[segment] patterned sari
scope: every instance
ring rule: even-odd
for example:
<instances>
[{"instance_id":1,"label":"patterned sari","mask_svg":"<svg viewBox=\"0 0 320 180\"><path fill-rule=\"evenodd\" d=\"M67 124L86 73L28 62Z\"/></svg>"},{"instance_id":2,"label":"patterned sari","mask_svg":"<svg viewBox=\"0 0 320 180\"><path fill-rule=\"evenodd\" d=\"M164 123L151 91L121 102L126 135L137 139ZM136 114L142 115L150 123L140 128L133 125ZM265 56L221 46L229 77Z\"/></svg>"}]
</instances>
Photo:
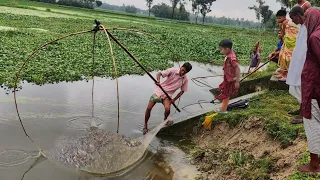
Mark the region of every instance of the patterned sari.
<instances>
[{"instance_id":1,"label":"patterned sari","mask_svg":"<svg viewBox=\"0 0 320 180\"><path fill-rule=\"evenodd\" d=\"M279 55L279 62L278 62L281 69L285 71L288 71L290 63L292 57L292 53L295 47L296 43L296 38L298 34L299 30L299 26L294 23L291 21L290 21L286 24L285 31L284 41L282 47L282 48Z\"/></svg>"}]
</instances>

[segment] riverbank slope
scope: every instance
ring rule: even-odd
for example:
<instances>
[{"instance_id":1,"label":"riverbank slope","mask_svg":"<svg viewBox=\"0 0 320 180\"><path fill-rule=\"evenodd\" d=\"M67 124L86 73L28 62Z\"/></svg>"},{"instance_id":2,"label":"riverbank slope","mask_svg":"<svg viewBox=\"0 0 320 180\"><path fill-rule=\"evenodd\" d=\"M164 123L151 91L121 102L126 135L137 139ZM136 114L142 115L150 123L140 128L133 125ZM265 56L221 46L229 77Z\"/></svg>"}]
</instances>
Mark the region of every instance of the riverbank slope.
<instances>
[{"instance_id":1,"label":"riverbank slope","mask_svg":"<svg viewBox=\"0 0 320 180\"><path fill-rule=\"evenodd\" d=\"M287 112L299 107L295 99L289 95L287 91L269 91L263 94L250 98L259 100L251 102L248 109L233 111L225 115L219 115L213 120L212 131L203 130L191 136L195 146L190 152L190 163L196 165L201 174L197 179L282 179L319 179L320 176L309 174L303 174L296 171L297 165L308 162L308 158L306 137L304 132L303 125L291 125L290 122L291 117ZM204 120L205 115L199 119L200 122Z\"/></svg>"}]
</instances>

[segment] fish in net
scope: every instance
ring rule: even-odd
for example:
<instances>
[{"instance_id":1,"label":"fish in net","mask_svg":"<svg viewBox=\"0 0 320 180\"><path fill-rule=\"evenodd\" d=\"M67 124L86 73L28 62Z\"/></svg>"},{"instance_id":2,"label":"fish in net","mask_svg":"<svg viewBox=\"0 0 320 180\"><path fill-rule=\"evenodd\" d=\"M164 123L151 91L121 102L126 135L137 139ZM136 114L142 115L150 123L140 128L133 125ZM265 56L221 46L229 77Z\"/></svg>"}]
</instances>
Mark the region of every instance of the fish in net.
<instances>
[{"instance_id":1,"label":"fish in net","mask_svg":"<svg viewBox=\"0 0 320 180\"><path fill-rule=\"evenodd\" d=\"M65 137L58 140L54 148L48 151L42 151L42 153L45 157L54 162L65 166L89 173L105 175L122 173L129 169L139 162L144 156L149 145L153 139L160 130L166 124L168 120L166 120L156 127L145 136L134 139L114 133L108 132L104 130L96 128L91 128L77 133L71 136Z\"/></svg>"}]
</instances>

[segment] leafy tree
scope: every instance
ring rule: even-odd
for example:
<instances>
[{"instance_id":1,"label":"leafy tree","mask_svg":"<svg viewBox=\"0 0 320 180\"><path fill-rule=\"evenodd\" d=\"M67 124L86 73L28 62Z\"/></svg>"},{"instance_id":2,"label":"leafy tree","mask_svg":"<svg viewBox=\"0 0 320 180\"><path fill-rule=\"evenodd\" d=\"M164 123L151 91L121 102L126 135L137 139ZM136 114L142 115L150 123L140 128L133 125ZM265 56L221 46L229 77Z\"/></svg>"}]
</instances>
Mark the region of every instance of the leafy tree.
<instances>
[{"instance_id":1,"label":"leafy tree","mask_svg":"<svg viewBox=\"0 0 320 180\"><path fill-rule=\"evenodd\" d=\"M96 1L97 8L98 7L100 7L103 3L100 1Z\"/></svg>"},{"instance_id":2,"label":"leafy tree","mask_svg":"<svg viewBox=\"0 0 320 180\"><path fill-rule=\"evenodd\" d=\"M272 14L270 19L265 25L266 28L268 29L272 29L276 28L277 25L276 16L275 14Z\"/></svg>"},{"instance_id":3,"label":"leafy tree","mask_svg":"<svg viewBox=\"0 0 320 180\"><path fill-rule=\"evenodd\" d=\"M196 21L196 24L198 20L198 16L200 12L200 5L199 5L197 0L190 0L191 2L192 7L192 11L195 15Z\"/></svg>"},{"instance_id":4,"label":"leafy tree","mask_svg":"<svg viewBox=\"0 0 320 180\"><path fill-rule=\"evenodd\" d=\"M262 24L266 24L271 18L272 14L273 16L273 11L269 9L269 6L265 5L267 6L263 6L262 5L261 10Z\"/></svg>"},{"instance_id":5,"label":"leafy tree","mask_svg":"<svg viewBox=\"0 0 320 180\"><path fill-rule=\"evenodd\" d=\"M189 18L189 14L186 9L185 7L185 3L184 2L180 2L178 17L179 20L183 20L187 21L191 20Z\"/></svg>"},{"instance_id":6,"label":"leafy tree","mask_svg":"<svg viewBox=\"0 0 320 180\"><path fill-rule=\"evenodd\" d=\"M153 0L146 0L148 9L149 9L149 18L150 16L151 9L153 2Z\"/></svg>"},{"instance_id":7,"label":"leafy tree","mask_svg":"<svg viewBox=\"0 0 320 180\"><path fill-rule=\"evenodd\" d=\"M166 18L170 18L171 16L171 7L164 3L162 3L160 4L154 5L151 10L156 17Z\"/></svg>"},{"instance_id":8,"label":"leafy tree","mask_svg":"<svg viewBox=\"0 0 320 180\"><path fill-rule=\"evenodd\" d=\"M177 6L180 1L181 0L170 0L170 1L172 5L172 20L174 17L175 10Z\"/></svg>"},{"instance_id":9,"label":"leafy tree","mask_svg":"<svg viewBox=\"0 0 320 180\"><path fill-rule=\"evenodd\" d=\"M204 23L206 15L212 11L211 8L212 4L217 0L195 0L198 2L196 3L200 5L200 13L202 14L203 18L203 23Z\"/></svg>"},{"instance_id":10,"label":"leafy tree","mask_svg":"<svg viewBox=\"0 0 320 180\"><path fill-rule=\"evenodd\" d=\"M171 7L164 3L163 3L152 6L152 10L153 14L157 17L166 18L172 18L172 7ZM182 20L186 21L190 21L189 14L186 10L184 4L180 4L180 6L178 10L176 7L175 11L177 12L173 18L174 19Z\"/></svg>"},{"instance_id":11,"label":"leafy tree","mask_svg":"<svg viewBox=\"0 0 320 180\"><path fill-rule=\"evenodd\" d=\"M269 6L267 5L265 5L265 1L261 0L256 0L256 1L258 4L258 6L255 5L251 7L249 7L250 10L254 10L255 11L257 20L261 22L262 24L263 25L264 25L270 20L273 13L273 11L269 9Z\"/></svg>"},{"instance_id":12,"label":"leafy tree","mask_svg":"<svg viewBox=\"0 0 320 180\"><path fill-rule=\"evenodd\" d=\"M295 0L277 0L277 2L280 2L282 6L284 6L286 8L292 8L295 3L296 3Z\"/></svg>"},{"instance_id":13,"label":"leafy tree","mask_svg":"<svg viewBox=\"0 0 320 180\"><path fill-rule=\"evenodd\" d=\"M133 5L128 5L130 6L125 6L125 12L130 13L136 14L137 12L137 8Z\"/></svg>"}]
</instances>

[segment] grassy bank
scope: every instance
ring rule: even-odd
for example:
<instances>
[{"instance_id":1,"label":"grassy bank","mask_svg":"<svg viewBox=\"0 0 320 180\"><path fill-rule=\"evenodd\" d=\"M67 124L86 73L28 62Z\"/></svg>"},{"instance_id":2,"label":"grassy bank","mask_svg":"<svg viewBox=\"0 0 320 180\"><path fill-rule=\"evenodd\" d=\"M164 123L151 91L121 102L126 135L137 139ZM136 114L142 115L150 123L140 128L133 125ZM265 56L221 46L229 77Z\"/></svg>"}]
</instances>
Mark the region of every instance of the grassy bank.
<instances>
[{"instance_id":1,"label":"grassy bank","mask_svg":"<svg viewBox=\"0 0 320 180\"><path fill-rule=\"evenodd\" d=\"M252 117L264 120L264 128L267 133L273 138L279 141L283 147L286 147L292 144L292 143L298 136L300 132L303 132L303 126L299 125L297 126L293 126L289 124L292 117L287 113L291 110L294 110L299 108L297 101L289 93L282 91L271 91L264 94L256 96L251 99L250 106L248 109L235 111L225 115L220 115L215 118L213 122L214 125L220 123L224 121L227 122L230 126L235 127Z\"/></svg>"},{"instance_id":2,"label":"grassy bank","mask_svg":"<svg viewBox=\"0 0 320 180\"><path fill-rule=\"evenodd\" d=\"M206 26L182 23L172 23L159 21L159 19L142 17L99 10L92 10L32 2L24 0L5 0L0 2L0 44L0 84L11 86L18 68L22 65L23 61L31 52L44 43L65 35L78 31L89 30L93 28L93 20L98 19L107 27L120 27L137 29L148 32L165 42L173 51L177 59L157 41L144 35L125 31L111 31L116 37L136 56L149 71L164 69L172 65L170 60L191 60L199 62L222 65L224 57L219 53L218 42L225 37L234 40L234 48L240 60L240 64L246 65L249 61L249 54L255 42L260 41L263 51L263 57L273 50L276 42L276 35L269 33L218 25ZM22 79L38 84L53 83L63 81L76 81L90 76L92 71L91 56L93 34L86 34L60 41L46 48L31 61L23 72ZM96 48L94 75L102 77L113 77L114 73L107 42L103 34L99 32ZM113 43L116 59L118 66L119 75L134 74L140 74L144 73L128 58L128 56Z\"/></svg>"},{"instance_id":3,"label":"grassy bank","mask_svg":"<svg viewBox=\"0 0 320 180\"><path fill-rule=\"evenodd\" d=\"M303 164L309 161L308 157L306 140L303 125L291 125L290 122L292 116L288 115L288 111L299 108L297 101L285 91L270 91L252 98L248 109L242 110L236 110L224 115L218 115L213 119L213 131L204 131L201 133L193 136L193 140L196 145L190 153L190 159L191 163L195 164L202 173L199 179L214 178L241 179L288 179L292 180L301 179L319 179L320 177L312 174L299 173L296 170L297 165ZM204 116L198 120L204 122Z\"/></svg>"}]
</instances>

